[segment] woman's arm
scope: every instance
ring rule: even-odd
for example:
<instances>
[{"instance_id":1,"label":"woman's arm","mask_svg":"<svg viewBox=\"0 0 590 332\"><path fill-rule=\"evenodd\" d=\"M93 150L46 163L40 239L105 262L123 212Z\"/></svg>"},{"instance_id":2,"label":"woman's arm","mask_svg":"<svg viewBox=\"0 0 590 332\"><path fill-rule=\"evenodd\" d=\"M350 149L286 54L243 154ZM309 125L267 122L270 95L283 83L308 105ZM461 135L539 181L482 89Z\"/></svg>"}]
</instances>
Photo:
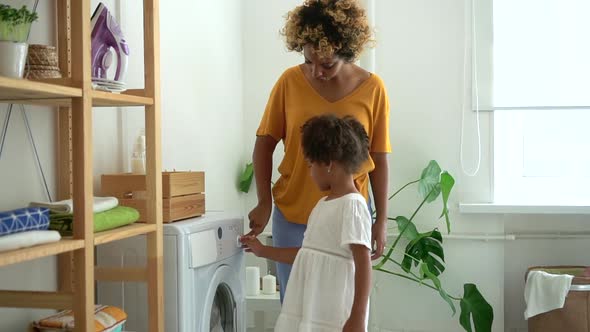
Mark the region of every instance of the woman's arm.
<instances>
[{"instance_id":1,"label":"woman's arm","mask_svg":"<svg viewBox=\"0 0 590 332\"><path fill-rule=\"evenodd\" d=\"M387 207L388 177L389 173L388 166L387 153L371 153L371 156L375 165L374 170L369 174L373 195L376 213L376 220L372 227L372 244L375 251L370 259L378 259L383 253L386 242L387 222Z\"/></svg>"},{"instance_id":2,"label":"woman's arm","mask_svg":"<svg viewBox=\"0 0 590 332\"><path fill-rule=\"evenodd\" d=\"M253 155L253 160L254 174L257 188L258 202L257 206L252 209L248 215L250 222L249 226L251 230L248 235L258 235L263 231L269 221L272 208L271 181L272 171L272 157L276 146L278 142L271 136L259 136L256 140Z\"/></svg>"},{"instance_id":3,"label":"woman's arm","mask_svg":"<svg viewBox=\"0 0 590 332\"><path fill-rule=\"evenodd\" d=\"M350 317L349 318L344 326L343 332L354 331L365 331L365 324L367 316L368 303L371 285L371 262L369 249L363 245L352 244L351 247L355 268L355 287L354 298Z\"/></svg>"},{"instance_id":4,"label":"woman's arm","mask_svg":"<svg viewBox=\"0 0 590 332\"><path fill-rule=\"evenodd\" d=\"M296 256L300 248L296 247L290 248L280 248L269 246L262 245L262 244L256 237L247 235L241 238L240 240L244 246L247 252L251 252L258 257L266 258L277 262L289 264L293 264Z\"/></svg>"}]
</instances>

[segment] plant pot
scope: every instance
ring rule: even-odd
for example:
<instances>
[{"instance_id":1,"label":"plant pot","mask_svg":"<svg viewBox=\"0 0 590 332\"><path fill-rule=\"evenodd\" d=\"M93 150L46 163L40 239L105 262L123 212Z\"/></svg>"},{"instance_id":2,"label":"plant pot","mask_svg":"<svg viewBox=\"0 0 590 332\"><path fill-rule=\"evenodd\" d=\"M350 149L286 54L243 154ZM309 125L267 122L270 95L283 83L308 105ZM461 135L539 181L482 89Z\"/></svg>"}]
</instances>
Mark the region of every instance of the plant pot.
<instances>
[{"instance_id":1,"label":"plant pot","mask_svg":"<svg viewBox=\"0 0 590 332\"><path fill-rule=\"evenodd\" d=\"M24 69L27 57L28 45L27 43L21 43L9 41L0 41L0 76L12 77L17 78L22 78L24 73Z\"/></svg>"}]
</instances>

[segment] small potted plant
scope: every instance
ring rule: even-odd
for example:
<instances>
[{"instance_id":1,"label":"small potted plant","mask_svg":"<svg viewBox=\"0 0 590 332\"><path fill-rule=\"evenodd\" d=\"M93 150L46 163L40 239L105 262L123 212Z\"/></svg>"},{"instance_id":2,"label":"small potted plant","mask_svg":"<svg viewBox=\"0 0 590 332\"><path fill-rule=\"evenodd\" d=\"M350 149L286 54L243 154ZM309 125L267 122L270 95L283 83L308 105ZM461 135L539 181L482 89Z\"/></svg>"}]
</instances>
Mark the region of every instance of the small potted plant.
<instances>
[{"instance_id":1,"label":"small potted plant","mask_svg":"<svg viewBox=\"0 0 590 332\"><path fill-rule=\"evenodd\" d=\"M16 9L4 4L0 4L0 76L5 76L22 78L26 61L28 46L27 41L31 25L38 17L37 13L29 11L25 5L20 9Z\"/></svg>"}]
</instances>

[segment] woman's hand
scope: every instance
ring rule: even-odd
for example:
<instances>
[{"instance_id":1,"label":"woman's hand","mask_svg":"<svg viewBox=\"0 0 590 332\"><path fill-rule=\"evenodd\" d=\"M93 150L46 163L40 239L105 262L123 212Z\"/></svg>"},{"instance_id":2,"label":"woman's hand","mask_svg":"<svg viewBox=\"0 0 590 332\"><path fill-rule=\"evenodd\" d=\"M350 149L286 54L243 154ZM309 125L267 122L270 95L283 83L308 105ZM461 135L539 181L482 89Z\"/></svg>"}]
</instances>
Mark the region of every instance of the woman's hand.
<instances>
[{"instance_id":1,"label":"woman's hand","mask_svg":"<svg viewBox=\"0 0 590 332\"><path fill-rule=\"evenodd\" d=\"M365 326L365 321L357 318L358 317L352 316L347 320L343 328L343 332L362 332L366 331Z\"/></svg>"},{"instance_id":2,"label":"woman's hand","mask_svg":"<svg viewBox=\"0 0 590 332\"><path fill-rule=\"evenodd\" d=\"M249 233L246 234L249 236L256 236L260 234L265 228L270 218L272 207L271 203L267 203L259 202L257 206L252 209L248 215L249 222L250 220L249 226L251 229Z\"/></svg>"},{"instance_id":3,"label":"woman's hand","mask_svg":"<svg viewBox=\"0 0 590 332\"><path fill-rule=\"evenodd\" d=\"M371 242L374 249L372 253L371 259L374 260L379 259L383 255L386 242L387 231L386 222L377 220L372 227L372 240Z\"/></svg>"},{"instance_id":4,"label":"woman's hand","mask_svg":"<svg viewBox=\"0 0 590 332\"><path fill-rule=\"evenodd\" d=\"M249 235L245 235L240 238L240 242L242 243L244 247L246 252L250 252L257 256L258 257L263 257L263 253L266 246L265 246L254 236Z\"/></svg>"}]
</instances>

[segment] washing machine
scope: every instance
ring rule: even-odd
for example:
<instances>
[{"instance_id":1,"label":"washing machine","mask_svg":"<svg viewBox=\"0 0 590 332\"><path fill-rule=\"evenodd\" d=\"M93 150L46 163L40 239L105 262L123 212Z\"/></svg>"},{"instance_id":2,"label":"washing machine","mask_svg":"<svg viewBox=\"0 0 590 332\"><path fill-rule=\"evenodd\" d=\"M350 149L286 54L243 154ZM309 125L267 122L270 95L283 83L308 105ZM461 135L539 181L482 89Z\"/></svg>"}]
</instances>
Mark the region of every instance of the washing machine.
<instances>
[{"instance_id":1,"label":"washing machine","mask_svg":"<svg viewBox=\"0 0 590 332\"><path fill-rule=\"evenodd\" d=\"M244 253L237 239L243 232L243 219L240 215L218 212L207 212L205 216L172 223L164 225L164 290L165 332L242 332L246 330L245 313L245 296ZM146 284L126 282L99 282L97 289L97 303L120 306L129 316L125 327L126 331L144 332L148 330ZM146 266L146 239L144 235L99 246L97 253L97 262L99 266L122 267Z\"/></svg>"}]
</instances>

